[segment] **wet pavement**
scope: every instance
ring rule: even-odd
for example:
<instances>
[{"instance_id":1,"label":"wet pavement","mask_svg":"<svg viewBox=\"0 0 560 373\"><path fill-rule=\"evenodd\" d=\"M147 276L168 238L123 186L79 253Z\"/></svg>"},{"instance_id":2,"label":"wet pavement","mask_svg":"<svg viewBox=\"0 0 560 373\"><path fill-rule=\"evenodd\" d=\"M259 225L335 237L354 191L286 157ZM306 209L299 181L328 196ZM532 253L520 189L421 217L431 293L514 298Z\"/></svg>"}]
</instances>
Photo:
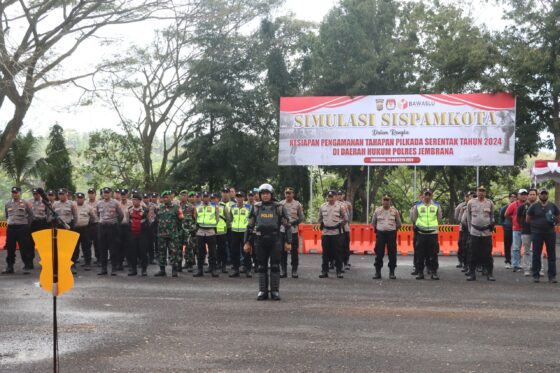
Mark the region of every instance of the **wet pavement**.
<instances>
[{"instance_id":1,"label":"wet pavement","mask_svg":"<svg viewBox=\"0 0 560 373\"><path fill-rule=\"evenodd\" d=\"M503 269L502 258L495 258L497 282L491 283L481 278L474 283L466 283L464 275L455 268L456 258L440 258L440 281L417 281L411 275L411 257L399 257L398 280L388 280L385 268L382 281L372 279L372 256L352 256L352 268L343 279L319 279L320 256L310 255L301 257L300 278L281 280L282 302L256 302L257 279L219 277L195 279L185 272L178 278L153 278L156 266L150 266L150 277L127 277L123 271L118 277L98 277L95 271L78 273L73 290L59 298L60 372L282 371L287 372L311 371L416 372L560 372L560 284L533 284L528 277ZM0 277L0 372L46 372L52 369L52 297L38 288L38 269L31 275L23 276L19 260L16 275ZM6 253L2 251L0 257L3 268Z\"/></svg>"}]
</instances>

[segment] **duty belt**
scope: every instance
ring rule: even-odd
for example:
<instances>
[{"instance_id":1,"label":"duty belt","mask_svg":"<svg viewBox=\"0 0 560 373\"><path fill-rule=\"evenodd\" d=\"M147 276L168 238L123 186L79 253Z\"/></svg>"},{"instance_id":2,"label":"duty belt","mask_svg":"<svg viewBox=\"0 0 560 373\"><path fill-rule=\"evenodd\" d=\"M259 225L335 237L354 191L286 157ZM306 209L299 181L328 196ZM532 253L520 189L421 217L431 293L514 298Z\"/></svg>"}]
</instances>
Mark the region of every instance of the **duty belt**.
<instances>
[{"instance_id":1,"label":"duty belt","mask_svg":"<svg viewBox=\"0 0 560 373\"><path fill-rule=\"evenodd\" d=\"M482 227L480 226L475 225L471 223L471 226L477 230L482 232L485 231L490 230L491 225L487 225Z\"/></svg>"},{"instance_id":2,"label":"duty belt","mask_svg":"<svg viewBox=\"0 0 560 373\"><path fill-rule=\"evenodd\" d=\"M420 228L416 228L418 229L418 232L425 234L431 234L439 232L436 230L425 230Z\"/></svg>"}]
</instances>

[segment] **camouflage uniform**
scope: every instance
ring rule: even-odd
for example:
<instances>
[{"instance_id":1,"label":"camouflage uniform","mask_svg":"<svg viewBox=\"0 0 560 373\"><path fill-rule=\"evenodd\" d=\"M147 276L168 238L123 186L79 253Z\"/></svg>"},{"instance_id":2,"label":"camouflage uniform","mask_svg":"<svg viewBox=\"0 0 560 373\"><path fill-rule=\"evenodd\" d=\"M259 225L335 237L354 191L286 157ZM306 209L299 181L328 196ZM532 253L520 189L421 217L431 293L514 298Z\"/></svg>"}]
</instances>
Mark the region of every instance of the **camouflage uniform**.
<instances>
[{"instance_id":1,"label":"camouflage uniform","mask_svg":"<svg viewBox=\"0 0 560 373\"><path fill-rule=\"evenodd\" d=\"M194 219L194 215L195 207L189 202L181 203L180 206L183 213L184 218L182 224L182 229L180 233L181 243L181 248L184 244L185 248L184 256L186 267L190 267L194 266L195 262L196 237L196 225Z\"/></svg>"},{"instance_id":2,"label":"camouflage uniform","mask_svg":"<svg viewBox=\"0 0 560 373\"><path fill-rule=\"evenodd\" d=\"M166 266L167 253L173 267L178 267L181 263L180 236L182 229L182 211L178 205L172 203L168 205L162 203L157 211L158 227L159 257L159 264L161 268Z\"/></svg>"}]
</instances>

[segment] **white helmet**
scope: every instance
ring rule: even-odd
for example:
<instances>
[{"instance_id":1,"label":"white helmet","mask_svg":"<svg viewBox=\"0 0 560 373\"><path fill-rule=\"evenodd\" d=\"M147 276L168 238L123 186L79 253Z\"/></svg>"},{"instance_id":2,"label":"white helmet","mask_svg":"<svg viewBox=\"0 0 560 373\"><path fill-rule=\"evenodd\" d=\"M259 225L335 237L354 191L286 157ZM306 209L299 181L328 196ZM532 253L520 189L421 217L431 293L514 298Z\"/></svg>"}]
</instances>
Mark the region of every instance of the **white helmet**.
<instances>
[{"instance_id":1,"label":"white helmet","mask_svg":"<svg viewBox=\"0 0 560 373\"><path fill-rule=\"evenodd\" d=\"M274 194L274 189L270 184L266 183L264 184L262 184L259 188L259 194L265 191L267 191L272 194Z\"/></svg>"}]
</instances>

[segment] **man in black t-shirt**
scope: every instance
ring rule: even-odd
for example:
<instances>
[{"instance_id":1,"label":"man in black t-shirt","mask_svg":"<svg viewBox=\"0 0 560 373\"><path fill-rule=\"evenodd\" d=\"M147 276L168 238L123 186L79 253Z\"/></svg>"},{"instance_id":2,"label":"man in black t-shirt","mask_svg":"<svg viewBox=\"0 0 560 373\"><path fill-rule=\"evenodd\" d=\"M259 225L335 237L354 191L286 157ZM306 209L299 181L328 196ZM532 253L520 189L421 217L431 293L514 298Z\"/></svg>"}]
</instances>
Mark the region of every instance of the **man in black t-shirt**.
<instances>
[{"instance_id":1,"label":"man in black t-shirt","mask_svg":"<svg viewBox=\"0 0 560 373\"><path fill-rule=\"evenodd\" d=\"M537 201L537 189L529 189L527 201L522 205L518 207L516 215L517 215L518 222L521 227L521 245L523 249L523 266L525 270L524 273L525 276L531 276L532 260L532 238L531 233L530 224L526 222L526 215L529 207Z\"/></svg>"},{"instance_id":2,"label":"man in black t-shirt","mask_svg":"<svg viewBox=\"0 0 560 373\"><path fill-rule=\"evenodd\" d=\"M556 254L555 250L556 240L555 226L560 219L560 211L554 203L548 202L548 191L542 188L539 194L539 201L530 206L527 212L526 222L530 224L533 247L532 270L534 282L539 282L540 277L539 272L541 268L541 255L544 243L546 245L548 264L548 274L549 282L553 283L557 283L556 276Z\"/></svg>"}]
</instances>

